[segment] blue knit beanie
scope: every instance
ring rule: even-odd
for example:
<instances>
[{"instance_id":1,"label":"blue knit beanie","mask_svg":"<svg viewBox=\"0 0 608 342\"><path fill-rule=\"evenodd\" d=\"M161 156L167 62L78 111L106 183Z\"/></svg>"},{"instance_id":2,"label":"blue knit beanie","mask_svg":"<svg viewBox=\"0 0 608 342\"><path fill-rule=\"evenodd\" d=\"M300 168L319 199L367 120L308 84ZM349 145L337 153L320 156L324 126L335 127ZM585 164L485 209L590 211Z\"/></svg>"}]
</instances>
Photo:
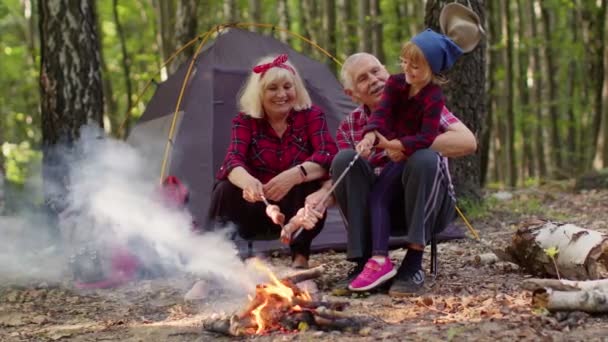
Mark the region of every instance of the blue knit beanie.
<instances>
[{"instance_id":1,"label":"blue knit beanie","mask_svg":"<svg viewBox=\"0 0 608 342\"><path fill-rule=\"evenodd\" d=\"M426 59L430 66L433 73L439 73L448 69L455 63L459 56L463 55L463 50L458 46L449 38L430 29L427 29L414 37L410 40L421 49Z\"/></svg>"}]
</instances>

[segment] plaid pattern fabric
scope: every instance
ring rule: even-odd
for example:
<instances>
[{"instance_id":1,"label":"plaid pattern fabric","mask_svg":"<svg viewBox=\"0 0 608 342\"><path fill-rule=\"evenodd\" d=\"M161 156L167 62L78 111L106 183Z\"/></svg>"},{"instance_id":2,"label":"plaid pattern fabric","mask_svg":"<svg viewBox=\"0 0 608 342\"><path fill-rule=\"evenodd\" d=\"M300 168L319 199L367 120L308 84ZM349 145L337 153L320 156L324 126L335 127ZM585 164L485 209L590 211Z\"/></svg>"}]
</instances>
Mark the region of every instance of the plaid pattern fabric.
<instances>
[{"instance_id":1,"label":"plaid pattern fabric","mask_svg":"<svg viewBox=\"0 0 608 342\"><path fill-rule=\"evenodd\" d=\"M232 132L231 141L225 158L216 178L220 180L226 179L229 173L236 167L240 166L244 168L253 176L263 183L267 182L279 173L306 161L314 162L328 169L334 156L337 152L337 147L332 137L329 133L324 113L318 107L314 106L307 110L289 112L287 120L288 127L280 139L266 119L253 118L243 113L239 113L232 121Z\"/></svg>"},{"instance_id":2,"label":"plaid pattern fabric","mask_svg":"<svg viewBox=\"0 0 608 342\"><path fill-rule=\"evenodd\" d=\"M340 124L336 133L336 141L339 149L355 149L356 144L363 138L365 128L368 122L370 114L370 110L367 106L361 105L348 115ZM439 127L440 134L445 132L450 125L460 122L460 120L444 106L441 112ZM383 149L375 149L370 158L370 163L375 167L377 175L389 160Z\"/></svg>"},{"instance_id":3,"label":"plaid pattern fabric","mask_svg":"<svg viewBox=\"0 0 608 342\"><path fill-rule=\"evenodd\" d=\"M383 95L379 104L372 114L366 127L364 133L377 130L390 140L396 138L400 140L405 149L404 154L408 157L418 150L429 147L439 133L440 116L445 103L441 88L433 84L429 84L419 91L415 96L408 98L410 85L406 83L404 74L391 75L386 83Z\"/></svg>"}]
</instances>

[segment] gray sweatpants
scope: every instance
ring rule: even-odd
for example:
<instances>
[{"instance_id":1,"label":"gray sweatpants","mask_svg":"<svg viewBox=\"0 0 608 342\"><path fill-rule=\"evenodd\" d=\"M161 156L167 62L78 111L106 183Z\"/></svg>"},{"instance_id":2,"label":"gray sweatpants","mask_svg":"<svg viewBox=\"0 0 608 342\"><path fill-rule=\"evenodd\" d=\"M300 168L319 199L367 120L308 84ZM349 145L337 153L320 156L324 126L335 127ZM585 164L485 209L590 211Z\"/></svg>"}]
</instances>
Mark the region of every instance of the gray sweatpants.
<instances>
[{"instance_id":1,"label":"gray sweatpants","mask_svg":"<svg viewBox=\"0 0 608 342\"><path fill-rule=\"evenodd\" d=\"M407 161L401 176L401 186L394 189L398 193L394 201L390 203L391 229L391 236L403 236L408 243L426 245L430 240L431 234L441 232L454 217L454 204L448 171L437 153L429 149L416 151ZM372 228L370 218L370 210L369 195L377 178L372 167L366 159L359 158L336 189L335 194L338 204L347 228L347 258L352 261L365 260L371 256L372 248ZM332 163L331 172L334 182L354 158L356 152L352 150L342 150L335 157Z\"/></svg>"}]
</instances>

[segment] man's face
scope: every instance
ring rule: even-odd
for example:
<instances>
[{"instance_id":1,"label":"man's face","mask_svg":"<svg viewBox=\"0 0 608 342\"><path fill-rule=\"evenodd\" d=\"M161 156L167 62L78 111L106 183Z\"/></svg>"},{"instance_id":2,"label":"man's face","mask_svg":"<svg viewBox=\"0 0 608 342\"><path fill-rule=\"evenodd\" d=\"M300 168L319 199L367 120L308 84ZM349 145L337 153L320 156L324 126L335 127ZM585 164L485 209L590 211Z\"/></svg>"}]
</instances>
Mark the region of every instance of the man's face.
<instances>
[{"instance_id":1,"label":"man's face","mask_svg":"<svg viewBox=\"0 0 608 342\"><path fill-rule=\"evenodd\" d=\"M346 94L352 97L355 101L366 105L371 108L375 107L380 100L384 89L385 83L389 76L389 75L383 65L373 58L368 56L364 56L351 65L349 69L352 77L352 89L346 89Z\"/></svg>"}]
</instances>

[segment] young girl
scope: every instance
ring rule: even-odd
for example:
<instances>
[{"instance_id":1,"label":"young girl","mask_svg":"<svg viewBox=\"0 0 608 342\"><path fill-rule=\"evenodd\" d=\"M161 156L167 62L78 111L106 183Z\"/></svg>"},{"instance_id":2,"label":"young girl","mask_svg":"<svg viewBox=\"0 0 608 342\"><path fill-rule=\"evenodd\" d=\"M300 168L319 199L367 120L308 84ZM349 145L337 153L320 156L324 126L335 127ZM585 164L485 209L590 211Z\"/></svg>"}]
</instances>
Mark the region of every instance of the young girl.
<instances>
[{"instance_id":1,"label":"young girl","mask_svg":"<svg viewBox=\"0 0 608 342\"><path fill-rule=\"evenodd\" d=\"M368 155L374 145L383 149L403 152L404 161L388 163L376 181L369 198L371 210L372 238L372 257L367 262L364 269L349 285L351 291L365 291L375 288L395 276L397 272L388 256L388 243L391 230L391 206L402 194L394 189L400 188L406 160L418 150L428 148L437 136L441 112L444 105L444 98L440 86L441 80L437 74L450 68L458 57L462 54L462 50L447 37L428 29L414 37L403 46L400 57L403 73L391 76L386 83L383 95L379 105L372 114L365 129L366 134L363 139L357 146L357 150L364 158ZM410 248L404 262L409 270L421 269L422 252L428 238L425 230L422 226L417 232L408 231L407 240L412 245L423 246L417 250Z\"/></svg>"}]
</instances>

